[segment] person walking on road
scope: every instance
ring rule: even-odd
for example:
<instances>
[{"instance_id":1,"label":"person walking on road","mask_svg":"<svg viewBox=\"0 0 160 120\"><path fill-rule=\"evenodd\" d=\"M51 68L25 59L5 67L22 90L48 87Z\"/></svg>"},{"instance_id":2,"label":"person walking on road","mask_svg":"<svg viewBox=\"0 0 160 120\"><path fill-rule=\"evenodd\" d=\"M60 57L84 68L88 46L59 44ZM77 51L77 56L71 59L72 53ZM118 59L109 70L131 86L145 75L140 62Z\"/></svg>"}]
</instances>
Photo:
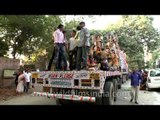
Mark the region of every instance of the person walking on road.
<instances>
[{"instance_id":1,"label":"person walking on road","mask_svg":"<svg viewBox=\"0 0 160 120\"><path fill-rule=\"evenodd\" d=\"M131 80L131 90L130 95L131 93L131 98L130 102L134 101L132 100L135 99L135 103L138 104L138 101L139 87L142 79L140 74L138 72L137 73L133 67L132 73L129 75L129 77Z\"/></svg>"}]
</instances>

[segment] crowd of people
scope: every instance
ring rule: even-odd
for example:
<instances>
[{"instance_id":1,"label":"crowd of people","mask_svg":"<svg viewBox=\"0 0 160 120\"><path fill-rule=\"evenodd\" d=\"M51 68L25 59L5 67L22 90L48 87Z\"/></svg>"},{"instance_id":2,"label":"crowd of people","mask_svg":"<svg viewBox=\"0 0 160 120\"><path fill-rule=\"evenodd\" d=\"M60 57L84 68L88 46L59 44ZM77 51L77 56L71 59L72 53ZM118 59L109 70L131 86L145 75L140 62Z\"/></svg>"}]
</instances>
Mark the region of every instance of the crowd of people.
<instances>
[{"instance_id":1,"label":"crowd of people","mask_svg":"<svg viewBox=\"0 0 160 120\"><path fill-rule=\"evenodd\" d=\"M65 70L63 71L70 70L93 70L97 69L106 70L116 70L120 68L119 63L119 48L117 36L114 34L107 34L107 40L105 45L103 45L101 37L102 36L98 34L93 36L92 41L93 42L91 42L89 30L85 27L85 22L80 22L76 29L71 31L70 36L71 36L69 40L66 39L66 30L65 32L64 27L61 23L57 28L56 31L53 32L54 50L48 66L48 70L51 70L52 65L52 61L54 64L55 70ZM67 60L67 53L69 57Z\"/></svg>"},{"instance_id":2,"label":"crowd of people","mask_svg":"<svg viewBox=\"0 0 160 120\"><path fill-rule=\"evenodd\" d=\"M17 95L20 95L25 92L26 93L28 93L28 91L30 88L31 77L31 73L29 69L27 68L23 71L17 71L15 74L16 78L15 76L16 91Z\"/></svg>"}]
</instances>

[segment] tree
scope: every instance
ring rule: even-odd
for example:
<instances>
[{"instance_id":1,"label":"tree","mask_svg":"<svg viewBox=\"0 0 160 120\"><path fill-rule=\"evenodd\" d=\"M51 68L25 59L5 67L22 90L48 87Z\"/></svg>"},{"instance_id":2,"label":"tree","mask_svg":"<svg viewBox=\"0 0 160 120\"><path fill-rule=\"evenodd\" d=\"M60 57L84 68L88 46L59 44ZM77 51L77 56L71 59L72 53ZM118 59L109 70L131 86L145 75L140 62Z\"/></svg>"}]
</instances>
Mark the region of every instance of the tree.
<instances>
[{"instance_id":1,"label":"tree","mask_svg":"<svg viewBox=\"0 0 160 120\"><path fill-rule=\"evenodd\" d=\"M10 49L9 48L6 42L1 40L0 41L0 49L1 47L0 53L0 57L2 57L8 53L6 52Z\"/></svg>"},{"instance_id":2,"label":"tree","mask_svg":"<svg viewBox=\"0 0 160 120\"><path fill-rule=\"evenodd\" d=\"M5 41L12 50L13 48L12 54L14 59L15 57L16 59L16 54L22 54L29 57L30 58L32 53L33 53L39 50L40 49L49 49L51 45L50 43L52 42L51 37L52 39L52 33L55 28L61 23L61 19L57 16L33 15L21 15L17 16L13 15L2 15L4 16L0 16L0 26L2 30L1 33L4 35L0 37L0 39L5 40Z\"/></svg>"},{"instance_id":3,"label":"tree","mask_svg":"<svg viewBox=\"0 0 160 120\"><path fill-rule=\"evenodd\" d=\"M160 49L155 49L157 50L152 51L152 59L148 62L148 66L151 68L156 68L157 67L156 64L156 60L157 62L160 58ZM159 68L159 65L158 66Z\"/></svg>"},{"instance_id":4,"label":"tree","mask_svg":"<svg viewBox=\"0 0 160 120\"><path fill-rule=\"evenodd\" d=\"M136 16L130 16L126 15L128 16L122 16L122 18L117 24L111 25L106 29L108 32L112 32L117 34L119 39L119 44L122 50L123 50L126 52L130 59L129 61L130 63L133 62L138 65L142 65L144 63L144 59L143 49L145 44L148 48L147 52L151 51L156 49L159 44L160 36L159 31L154 28L152 24L153 20L154 19L148 16L144 16L140 15Z\"/></svg>"},{"instance_id":5,"label":"tree","mask_svg":"<svg viewBox=\"0 0 160 120\"><path fill-rule=\"evenodd\" d=\"M70 20L66 19L69 17L67 16L60 16L65 26L65 30L67 31L67 41L70 37L70 34L71 30L76 30L77 27L81 21L85 21L84 22L88 20L92 20L93 23L94 21L94 16L90 15L84 16L86 15L79 16L81 15L73 15L75 16L71 16L74 18Z\"/></svg>"},{"instance_id":6,"label":"tree","mask_svg":"<svg viewBox=\"0 0 160 120\"><path fill-rule=\"evenodd\" d=\"M76 28L79 24L80 21L73 19L75 20L72 20L68 22L67 22L63 25L65 25L66 34L67 40L71 37L70 34L72 30L76 30Z\"/></svg>"}]
</instances>

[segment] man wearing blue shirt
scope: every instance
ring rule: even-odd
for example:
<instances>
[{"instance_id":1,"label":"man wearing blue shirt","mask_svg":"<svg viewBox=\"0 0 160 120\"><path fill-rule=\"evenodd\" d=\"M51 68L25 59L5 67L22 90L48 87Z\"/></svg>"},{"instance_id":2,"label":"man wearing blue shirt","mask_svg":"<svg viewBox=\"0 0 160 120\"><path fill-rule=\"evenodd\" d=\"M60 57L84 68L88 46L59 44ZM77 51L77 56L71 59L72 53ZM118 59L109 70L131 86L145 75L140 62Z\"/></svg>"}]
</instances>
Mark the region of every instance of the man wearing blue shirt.
<instances>
[{"instance_id":1,"label":"man wearing blue shirt","mask_svg":"<svg viewBox=\"0 0 160 120\"><path fill-rule=\"evenodd\" d=\"M132 102L135 97L135 103L138 104L137 99L138 101L138 95L140 83L142 79L141 75L137 72L136 72L134 68L133 69L133 70L131 74L130 73L129 77L131 80L131 98L130 102Z\"/></svg>"}]
</instances>

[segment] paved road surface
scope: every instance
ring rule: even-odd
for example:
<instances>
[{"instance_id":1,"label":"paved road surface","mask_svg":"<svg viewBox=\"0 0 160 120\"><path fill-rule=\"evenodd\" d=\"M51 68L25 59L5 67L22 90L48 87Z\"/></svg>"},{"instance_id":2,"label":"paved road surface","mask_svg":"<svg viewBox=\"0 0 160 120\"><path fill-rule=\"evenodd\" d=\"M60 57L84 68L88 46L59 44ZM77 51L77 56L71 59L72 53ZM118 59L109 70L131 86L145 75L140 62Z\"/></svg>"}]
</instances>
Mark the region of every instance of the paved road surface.
<instances>
[{"instance_id":1,"label":"paved road surface","mask_svg":"<svg viewBox=\"0 0 160 120\"><path fill-rule=\"evenodd\" d=\"M139 97L138 99L139 105L160 105L160 89L155 89L151 91L141 90L139 92ZM131 104L130 100L131 96L130 98L130 81L127 81L118 92L118 99L115 103L115 105L136 105L133 101Z\"/></svg>"},{"instance_id":2,"label":"paved road surface","mask_svg":"<svg viewBox=\"0 0 160 120\"><path fill-rule=\"evenodd\" d=\"M35 97L30 94L26 94L26 95L15 97L6 101L0 101L0 105L56 105L56 101L55 99L51 99L44 97ZM154 90L150 92L146 91L140 91L139 96L139 105L160 105L160 97L159 90L154 91ZM119 90L117 96L118 94L117 102L116 100L115 105L137 105L134 103L129 102L130 98L130 82L128 81L124 84L123 84L122 88Z\"/></svg>"},{"instance_id":3,"label":"paved road surface","mask_svg":"<svg viewBox=\"0 0 160 120\"><path fill-rule=\"evenodd\" d=\"M50 99L43 97L35 97L29 94L30 95L19 96L6 101L2 101L1 100L0 105L55 105L56 104L55 99Z\"/></svg>"}]
</instances>

